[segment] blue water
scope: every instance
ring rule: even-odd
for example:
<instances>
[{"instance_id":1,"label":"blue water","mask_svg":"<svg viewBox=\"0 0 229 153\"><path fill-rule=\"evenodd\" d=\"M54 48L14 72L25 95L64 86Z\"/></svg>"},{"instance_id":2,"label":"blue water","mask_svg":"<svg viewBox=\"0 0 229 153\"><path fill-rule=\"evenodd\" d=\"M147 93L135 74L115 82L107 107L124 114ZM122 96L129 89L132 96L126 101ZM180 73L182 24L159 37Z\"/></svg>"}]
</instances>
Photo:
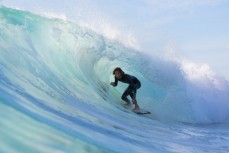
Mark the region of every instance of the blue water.
<instances>
[{"instance_id":1,"label":"blue water","mask_svg":"<svg viewBox=\"0 0 229 153\"><path fill-rule=\"evenodd\" d=\"M74 153L150 153L154 152L171 153L197 153L207 152L218 153L229 152L229 85L227 81L216 74L206 65L199 65L187 60L168 58L159 58L150 56L133 49L124 47L121 43L109 40L88 29L71 22L58 19L45 18L28 12L6 8L1 5L0 10L0 125L0 153L12 153L16 152L29 153L65 152ZM143 84L137 95L139 106L150 111L151 115L138 115L132 112L130 108L124 108L120 97L127 85L121 83L115 89L108 84L113 81L112 70L118 66L122 67L125 72L137 76Z\"/></svg>"}]
</instances>

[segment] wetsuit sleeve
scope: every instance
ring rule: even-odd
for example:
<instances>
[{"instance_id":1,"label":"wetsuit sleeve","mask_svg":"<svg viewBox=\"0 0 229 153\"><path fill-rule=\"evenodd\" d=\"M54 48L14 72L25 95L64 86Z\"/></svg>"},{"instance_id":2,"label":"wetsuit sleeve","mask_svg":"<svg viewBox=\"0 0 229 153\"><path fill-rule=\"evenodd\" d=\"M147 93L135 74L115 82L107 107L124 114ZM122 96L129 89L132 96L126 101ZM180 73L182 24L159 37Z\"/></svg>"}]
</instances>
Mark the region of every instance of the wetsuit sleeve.
<instances>
[{"instance_id":1,"label":"wetsuit sleeve","mask_svg":"<svg viewBox=\"0 0 229 153\"><path fill-rule=\"evenodd\" d=\"M115 81L113 86L116 87L118 83L118 81L116 77L115 76Z\"/></svg>"}]
</instances>

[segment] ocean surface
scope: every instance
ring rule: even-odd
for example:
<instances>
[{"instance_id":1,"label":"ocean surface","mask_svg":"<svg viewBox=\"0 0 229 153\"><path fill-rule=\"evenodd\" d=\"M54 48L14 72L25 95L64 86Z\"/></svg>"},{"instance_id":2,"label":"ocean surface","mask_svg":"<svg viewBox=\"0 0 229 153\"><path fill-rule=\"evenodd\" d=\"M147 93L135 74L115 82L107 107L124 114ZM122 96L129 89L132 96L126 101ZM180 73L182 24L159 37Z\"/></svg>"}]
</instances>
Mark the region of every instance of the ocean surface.
<instances>
[{"instance_id":1,"label":"ocean surface","mask_svg":"<svg viewBox=\"0 0 229 153\"><path fill-rule=\"evenodd\" d=\"M109 39L75 23L65 20L44 17L23 11L0 6L0 153L7 153L141 153L229 153L229 85L228 81L219 76L206 65L199 65L190 61L172 57L162 58L150 56L139 51L126 47L121 43ZM147 115L137 115L130 110L134 107L126 108L120 98L127 85L121 83L115 88L109 85L114 79L112 72L115 67L121 67L126 73L136 76L142 83L142 87L138 90L137 99L140 107L152 113Z\"/></svg>"}]
</instances>

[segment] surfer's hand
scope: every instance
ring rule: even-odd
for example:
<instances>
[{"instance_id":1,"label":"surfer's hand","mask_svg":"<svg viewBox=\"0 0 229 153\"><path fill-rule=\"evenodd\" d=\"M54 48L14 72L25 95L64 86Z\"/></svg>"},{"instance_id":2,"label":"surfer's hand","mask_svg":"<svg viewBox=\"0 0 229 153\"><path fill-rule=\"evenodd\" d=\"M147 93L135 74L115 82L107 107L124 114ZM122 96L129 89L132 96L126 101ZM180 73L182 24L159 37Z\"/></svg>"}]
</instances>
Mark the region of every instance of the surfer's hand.
<instances>
[{"instance_id":1,"label":"surfer's hand","mask_svg":"<svg viewBox=\"0 0 229 153\"><path fill-rule=\"evenodd\" d=\"M111 82L110 85L114 86L114 82Z\"/></svg>"}]
</instances>

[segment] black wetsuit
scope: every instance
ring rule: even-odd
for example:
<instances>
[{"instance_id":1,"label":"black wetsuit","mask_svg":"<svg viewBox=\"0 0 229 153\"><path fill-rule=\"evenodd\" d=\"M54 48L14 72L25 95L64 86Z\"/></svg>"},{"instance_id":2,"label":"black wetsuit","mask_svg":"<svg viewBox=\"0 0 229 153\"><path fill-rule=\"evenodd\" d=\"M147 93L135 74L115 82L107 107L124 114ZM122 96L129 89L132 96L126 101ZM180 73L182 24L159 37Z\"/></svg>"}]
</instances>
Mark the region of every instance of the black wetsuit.
<instances>
[{"instance_id":1,"label":"black wetsuit","mask_svg":"<svg viewBox=\"0 0 229 153\"><path fill-rule=\"evenodd\" d=\"M141 86L141 84L139 80L135 77L127 74L123 74L121 79L119 79L115 77L114 87L117 86L118 82L118 81L129 84L129 85L125 91L124 92L121 98L123 98L121 99L128 103L130 103L130 101L127 97L129 94L132 99L136 99L137 88L138 90Z\"/></svg>"}]
</instances>

